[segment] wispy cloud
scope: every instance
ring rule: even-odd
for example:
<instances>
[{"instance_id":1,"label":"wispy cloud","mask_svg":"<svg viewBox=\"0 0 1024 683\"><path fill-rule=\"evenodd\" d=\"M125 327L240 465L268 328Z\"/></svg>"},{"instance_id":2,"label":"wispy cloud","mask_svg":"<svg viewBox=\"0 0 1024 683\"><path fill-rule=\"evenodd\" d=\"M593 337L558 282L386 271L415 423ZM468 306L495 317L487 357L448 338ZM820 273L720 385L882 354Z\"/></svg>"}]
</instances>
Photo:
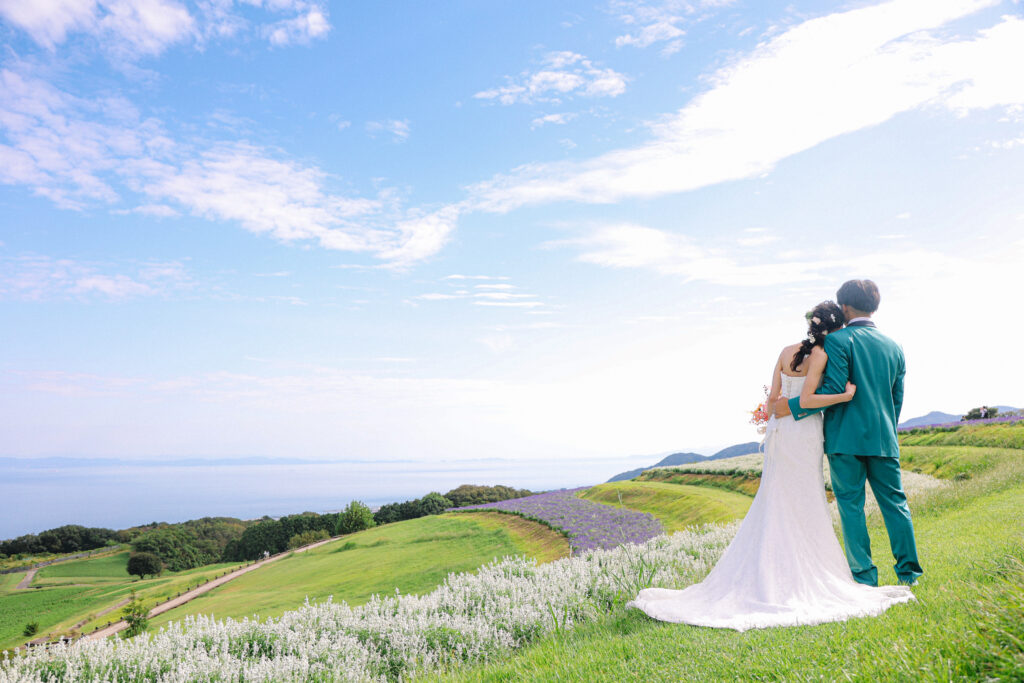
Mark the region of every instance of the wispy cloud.
<instances>
[{"instance_id":1,"label":"wispy cloud","mask_svg":"<svg viewBox=\"0 0 1024 683\"><path fill-rule=\"evenodd\" d=\"M399 143L404 142L409 138L411 131L410 125L408 120L384 120L382 121L371 121L366 124L366 131L372 136L382 133L387 133L391 135L393 141Z\"/></svg>"},{"instance_id":2,"label":"wispy cloud","mask_svg":"<svg viewBox=\"0 0 1024 683\"><path fill-rule=\"evenodd\" d=\"M239 4L226 0L207 0L197 3L194 12L178 0L33 0L29 1L3 0L0 4L0 18L27 33L40 47L54 51L77 33L94 40L98 48L117 60L134 60L141 57L158 55L174 44L191 42L199 48L206 40L230 38L250 29L261 35L273 45L308 44L311 40L325 37L331 28L324 7L317 3L304 0L248 0ZM253 6L261 8L267 13L255 21L243 15L238 5L247 5L249 15ZM293 15L285 19L270 18L283 13Z\"/></svg>"},{"instance_id":3,"label":"wispy cloud","mask_svg":"<svg viewBox=\"0 0 1024 683\"><path fill-rule=\"evenodd\" d=\"M194 283L183 263L176 261L151 261L136 263L110 264L32 254L0 257L0 299L19 300L82 299L122 300L165 295L193 288Z\"/></svg>"},{"instance_id":4,"label":"wispy cloud","mask_svg":"<svg viewBox=\"0 0 1024 683\"><path fill-rule=\"evenodd\" d=\"M520 291L517 286L507 282L493 283L488 280L508 280L508 277L486 276L448 275L440 281L448 285L449 290L428 292L411 297L409 301L440 301L463 300L479 306L533 309L542 307L546 304L539 300L537 295ZM473 280L484 281L469 285L464 282Z\"/></svg>"},{"instance_id":5,"label":"wispy cloud","mask_svg":"<svg viewBox=\"0 0 1024 683\"><path fill-rule=\"evenodd\" d=\"M548 102L557 103L566 98L575 96L594 97L615 97L625 92L627 79L624 75L609 68L599 67L583 55L568 51L547 53L536 71L523 71L518 77L506 77L506 85L478 92L473 97L477 99L499 102L504 105L519 103Z\"/></svg>"},{"instance_id":6,"label":"wispy cloud","mask_svg":"<svg viewBox=\"0 0 1024 683\"><path fill-rule=\"evenodd\" d=\"M732 4L734 0L706 0L702 2L690 2L686 0L662 0L658 2L651 2L644 0L611 0L610 9L627 28L628 32L616 37L615 42L617 47L630 46L640 48L646 48L656 44L663 44L660 51L666 56L679 51L682 47L685 31L682 27L688 20L693 21L709 14L708 10Z\"/></svg>"},{"instance_id":7,"label":"wispy cloud","mask_svg":"<svg viewBox=\"0 0 1024 683\"><path fill-rule=\"evenodd\" d=\"M943 106L960 115L981 109L1024 106L1024 82L1008 64L1024 62L1024 20L1009 15L967 37L949 37L946 25L993 4L988 0L942 1L896 0L880 5L833 14L803 22L765 42L708 78L712 86L682 109L651 126L653 137L641 146L619 149L584 161L527 164L517 170L470 187L473 209L504 212L520 206L565 200L609 203L632 197L650 197L681 192L767 173L781 160L836 137L883 123L900 113L929 106Z\"/></svg>"},{"instance_id":8,"label":"wispy cloud","mask_svg":"<svg viewBox=\"0 0 1024 683\"><path fill-rule=\"evenodd\" d=\"M569 112L564 113L559 113L549 114L534 118L531 123L531 128L537 128L547 124L563 125L576 118L577 114Z\"/></svg>"},{"instance_id":9,"label":"wispy cloud","mask_svg":"<svg viewBox=\"0 0 1024 683\"><path fill-rule=\"evenodd\" d=\"M324 9L319 6L302 3L295 3L299 12L297 16L270 24L264 27L263 32L271 44L277 46L286 46L294 44L309 44L312 40L326 37L331 28Z\"/></svg>"},{"instance_id":10,"label":"wispy cloud","mask_svg":"<svg viewBox=\"0 0 1024 683\"><path fill-rule=\"evenodd\" d=\"M347 196L329 189L327 174L315 166L290 159L279 151L238 140L176 139L162 120L146 116L120 97L81 98L58 89L40 79L13 69L2 69L0 75L0 183L24 185L63 208L77 209L106 204L116 211L169 218L182 211L213 220L235 222L251 232L266 234L285 242L311 241L329 249L368 253L393 266L405 266L441 250L454 227L460 210L455 206L431 210L403 208L386 187L375 197Z\"/></svg>"},{"instance_id":11,"label":"wispy cloud","mask_svg":"<svg viewBox=\"0 0 1024 683\"><path fill-rule=\"evenodd\" d=\"M934 281L943 277L943 273L956 272L963 281L971 281L971 274L981 275L987 266L980 260L922 248L898 249L892 246L881 249L869 242L854 253L849 245L817 244L814 254L776 252L769 250L736 250L730 248L734 240L724 237L712 242L702 242L688 236L635 224L616 224L592 227L580 237L547 242L547 248L575 248L579 261L607 268L649 270L665 275L678 276L689 282L700 282L729 287L758 287L807 283L834 283L838 277L868 272L879 278L890 276L909 282L918 277L922 281ZM1022 255L1010 248L1000 258L1010 262Z\"/></svg>"}]
</instances>

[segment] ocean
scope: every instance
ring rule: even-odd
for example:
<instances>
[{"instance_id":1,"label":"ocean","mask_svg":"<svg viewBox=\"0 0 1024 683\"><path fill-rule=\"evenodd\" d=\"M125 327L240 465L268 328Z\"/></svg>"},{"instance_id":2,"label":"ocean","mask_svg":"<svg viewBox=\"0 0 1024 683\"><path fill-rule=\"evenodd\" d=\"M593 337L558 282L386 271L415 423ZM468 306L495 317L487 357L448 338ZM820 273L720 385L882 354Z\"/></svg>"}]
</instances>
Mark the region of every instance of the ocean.
<instances>
[{"instance_id":1,"label":"ocean","mask_svg":"<svg viewBox=\"0 0 1024 683\"><path fill-rule=\"evenodd\" d=\"M268 515L273 517L310 511L322 513L342 509L352 500L359 500L371 506L417 498L431 491L445 492L461 484L501 484L538 491L600 483L622 471L657 462L658 456L636 456L602 460L521 461L505 460L445 461L441 462L379 461L318 462L252 458L236 460L167 460L156 462L84 458L0 459L0 540L69 523L118 529L153 522L178 522L205 516L225 516L250 519Z\"/></svg>"}]
</instances>

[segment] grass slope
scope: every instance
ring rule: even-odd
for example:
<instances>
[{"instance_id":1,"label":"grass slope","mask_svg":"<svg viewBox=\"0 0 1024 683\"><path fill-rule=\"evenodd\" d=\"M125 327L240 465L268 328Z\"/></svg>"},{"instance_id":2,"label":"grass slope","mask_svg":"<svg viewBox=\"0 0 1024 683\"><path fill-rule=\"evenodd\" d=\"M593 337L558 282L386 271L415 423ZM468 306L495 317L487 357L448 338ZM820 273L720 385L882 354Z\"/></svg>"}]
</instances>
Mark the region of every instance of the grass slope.
<instances>
[{"instance_id":1,"label":"grass slope","mask_svg":"<svg viewBox=\"0 0 1024 683\"><path fill-rule=\"evenodd\" d=\"M115 606L127 598L133 589L149 605L164 600L238 566L234 564L219 564L142 580L129 576L126 571L128 552L119 552L111 555L65 562L40 569L29 590L14 590L14 586L24 575L20 573L0 584L0 651L22 645L29 639L21 635L24 626L31 621L39 622L39 634L54 637L74 631L85 633L118 618L120 612L116 611L100 616L100 612Z\"/></svg>"},{"instance_id":2,"label":"grass slope","mask_svg":"<svg viewBox=\"0 0 1024 683\"><path fill-rule=\"evenodd\" d=\"M597 502L614 505L621 505L627 508L652 514L662 522L669 533L686 527L704 523L732 521L745 515L752 501L750 496L720 488L645 481L628 481L602 484L581 492L580 497Z\"/></svg>"},{"instance_id":3,"label":"grass slope","mask_svg":"<svg viewBox=\"0 0 1024 683\"><path fill-rule=\"evenodd\" d=\"M905 463L953 480L955 485L923 495L911 503L925 576L915 590L917 602L896 606L880 617L816 626L734 632L655 622L636 610L617 610L603 619L540 642L501 662L448 674L443 680L488 681L617 680L1024 680L1024 532L1019 511L1024 508L1024 450L988 447L1006 436L982 433L976 440L981 446L957 444L959 451L943 445L908 448ZM894 583L884 526L877 512L869 516L869 525L883 583Z\"/></svg>"},{"instance_id":4,"label":"grass slope","mask_svg":"<svg viewBox=\"0 0 1024 683\"><path fill-rule=\"evenodd\" d=\"M224 585L154 619L151 628L182 619L187 615L210 614L218 617L276 616L302 605L305 599L321 601L330 596L353 605L362 604L373 594L393 594L396 588L405 593L422 593L434 588L451 572L471 571L497 557L524 554L543 562L568 556L569 550L565 537L537 523L513 516L490 512L467 513L425 517L387 525L356 533L306 552L285 558Z\"/></svg>"},{"instance_id":5,"label":"grass slope","mask_svg":"<svg viewBox=\"0 0 1024 683\"><path fill-rule=\"evenodd\" d=\"M743 494L751 497L756 495L760 482L760 475L752 472L732 473L705 473L685 472L669 469L663 470L650 470L638 477L636 481L646 481L709 487L715 487Z\"/></svg>"},{"instance_id":6,"label":"grass slope","mask_svg":"<svg viewBox=\"0 0 1024 683\"><path fill-rule=\"evenodd\" d=\"M124 582L129 576L127 572L128 550L114 554L82 560L55 564L39 569L33 581L33 586L50 585L61 583L96 582L103 579L120 582Z\"/></svg>"}]
</instances>

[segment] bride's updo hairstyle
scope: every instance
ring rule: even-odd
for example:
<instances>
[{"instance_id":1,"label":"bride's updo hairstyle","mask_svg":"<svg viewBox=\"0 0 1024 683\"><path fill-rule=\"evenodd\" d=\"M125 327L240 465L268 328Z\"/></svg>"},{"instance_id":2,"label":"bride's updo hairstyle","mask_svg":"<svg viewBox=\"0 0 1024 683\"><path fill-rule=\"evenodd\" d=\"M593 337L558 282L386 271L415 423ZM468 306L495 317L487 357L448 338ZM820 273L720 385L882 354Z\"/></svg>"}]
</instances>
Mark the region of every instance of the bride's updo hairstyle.
<instances>
[{"instance_id":1,"label":"bride's updo hairstyle","mask_svg":"<svg viewBox=\"0 0 1024 683\"><path fill-rule=\"evenodd\" d=\"M791 363L791 369L795 372L814 347L823 345L826 335L841 328L845 321L842 310L834 301L828 300L817 305L806 314L808 321L808 329L807 336L802 342Z\"/></svg>"}]
</instances>

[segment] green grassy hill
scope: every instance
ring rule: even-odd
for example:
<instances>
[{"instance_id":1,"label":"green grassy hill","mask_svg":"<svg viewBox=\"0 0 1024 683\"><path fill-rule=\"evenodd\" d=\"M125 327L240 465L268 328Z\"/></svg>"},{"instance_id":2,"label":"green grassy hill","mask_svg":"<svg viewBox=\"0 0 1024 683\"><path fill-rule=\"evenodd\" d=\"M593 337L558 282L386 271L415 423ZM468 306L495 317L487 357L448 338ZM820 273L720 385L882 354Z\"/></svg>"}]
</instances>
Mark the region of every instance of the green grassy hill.
<instances>
[{"instance_id":1,"label":"green grassy hill","mask_svg":"<svg viewBox=\"0 0 1024 683\"><path fill-rule=\"evenodd\" d=\"M356 533L303 553L293 555L236 579L152 620L151 629L189 615L208 614L220 618L265 617L278 615L301 606L306 598L313 602L325 600L329 596L353 605L362 604L373 594L420 593L433 589L451 572L471 571L496 558L514 555L526 555L544 562L568 556L569 548L565 537L540 524L510 515L483 511L431 516L390 524Z\"/></svg>"},{"instance_id":2,"label":"green grassy hill","mask_svg":"<svg viewBox=\"0 0 1024 683\"><path fill-rule=\"evenodd\" d=\"M926 493L910 502L925 576L914 590L918 601L893 608L880 617L816 626L735 632L655 622L636 610L620 609L568 633L541 640L500 662L450 673L442 679L471 681L626 680L674 681L687 680L1024 680L1024 528L1020 517L1024 503L1024 427L991 426L954 431L904 435L902 466L951 480L953 485ZM875 556L883 583L894 583L886 533L878 513L868 516Z\"/></svg>"},{"instance_id":3,"label":"green grassy hill","mask_svg":"<svg viewBox=\"0 0 1024 683\"><path fill-rule=\"evenodd\" d=\"M661 521L668 533L690 526L715 522L725 522L744 517L752 501L752 497L741 493L721 488L635 480L602 484L580 493L581 498L607 504L617 505L652 514Z\"/></svg>"},{"instance_id":4,"label":"green grassy hill","mask_svg":"<svg viewBox=\"0 0 1024 683\"><path fill-rule=\"evenodd\" d=\"M162 576L140 580L127 574L126 567L129 552L121 551L107 555L79 560L72 560L43 568L38 571L29 590L16 590L15 586L25 574L7 575L17 577L0 583L0 650L18 646L30 640L21 634L27 622L36 622L39 626L39 636L71 635L89 632L118 618L119 611L100 614L126 600L133 589L150 604L167 599L182 591L200 584L238 566L234 564L217 564L177 573L165 572Z\"/></svg>"}]
</instances>

